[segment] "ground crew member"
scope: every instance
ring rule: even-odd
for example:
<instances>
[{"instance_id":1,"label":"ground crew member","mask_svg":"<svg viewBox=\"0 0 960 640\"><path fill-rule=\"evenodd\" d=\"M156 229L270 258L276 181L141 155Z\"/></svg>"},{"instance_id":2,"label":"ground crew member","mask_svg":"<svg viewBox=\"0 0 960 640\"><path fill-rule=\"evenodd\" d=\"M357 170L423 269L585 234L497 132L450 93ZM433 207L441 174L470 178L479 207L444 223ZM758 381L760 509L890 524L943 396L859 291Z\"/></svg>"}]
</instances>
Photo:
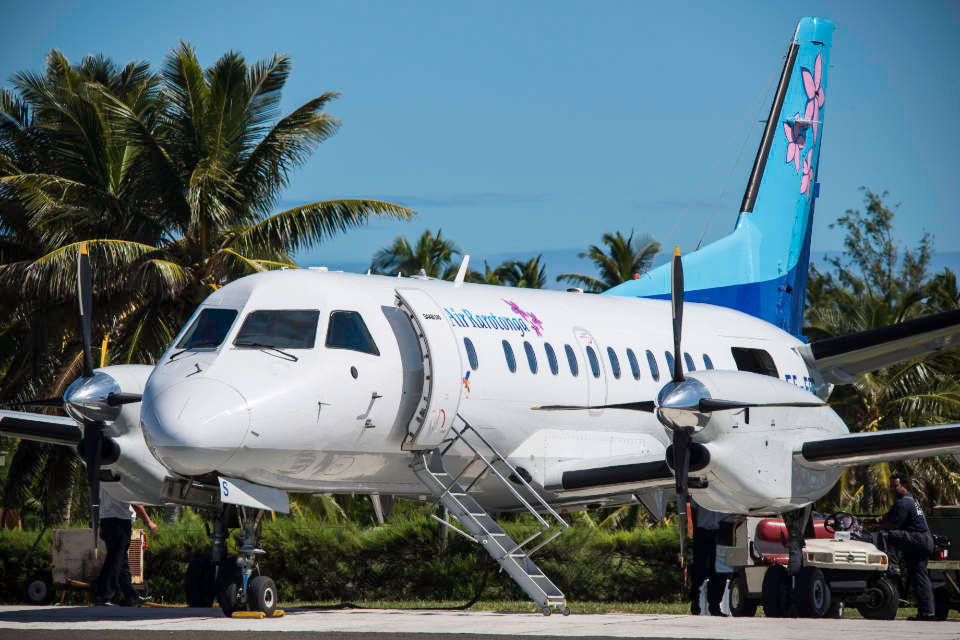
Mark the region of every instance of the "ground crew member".
<instances>
[{"instance_id":1,"label":"ground crew member","mask_svg":"<svg viewBox=\"0 0 960 640\"><path fill-rule=\"evenodd\" d=\"M886 514L877 518L881 528L889 530L885 535L886 547L901 550L909 579L917 599L918 615L909 619L914 620L935 620L933 594L927 567L928 558L935 548L933 538L920 507L914 498L907 490L907 479L903 474L893 473L890 477L889 489L895 502Z\"/></svg>"},{"instance_id":2,"label":"ground crew member","mask_svg":"<svg viewBox=\"0 0 960 640\"><path fill-rule=\"evenodd\" d=\"M99 606L112 606L116 604L123 606L136 606L151 599L139 595L132 585L128 557L133 521L139 515L152 533L156 533L158 527L151 519L142 505L134 505L115 499L101 485L100 492L100 536L106 544L107 551L103 567L94 586L94 603Z\"/></svg>"},{"instance_id":3,"label":"ground crew member","mask_svg":"<svg viewBox=\"0 0 960 640\"><path fill-rule=\"evenodd\" d=\"M693 538L693 551L691 597L691 613L698 616L701 612L700 605L700 590L704 581L708 581L707 590L708 611L710 615L721 616L720 603L724 592L725 582L716 572L716 553L717 537L720 523L726 514L711 511L700 506L691 499L694 523Z\"/></svg>"}]
</instances>

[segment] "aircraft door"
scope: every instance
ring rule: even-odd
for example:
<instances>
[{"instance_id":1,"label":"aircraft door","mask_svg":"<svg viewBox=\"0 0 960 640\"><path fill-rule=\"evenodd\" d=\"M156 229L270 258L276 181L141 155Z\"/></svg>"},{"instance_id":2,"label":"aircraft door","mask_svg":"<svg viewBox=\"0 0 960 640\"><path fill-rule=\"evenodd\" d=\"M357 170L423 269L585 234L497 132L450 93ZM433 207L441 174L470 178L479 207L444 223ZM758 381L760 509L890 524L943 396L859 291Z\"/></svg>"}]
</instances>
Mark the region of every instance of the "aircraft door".
<instances>
[{"instance_id":1,"label":"aircraft door","mask_svg":"<svg viewBox=\"0 0 960 640\"><path fill-rule=\"evenodd\" d=\"M603 363L603 354L599 345L590 332L581 327L574 327L574 331L576 342L579 348L579 356L581 360L582 374L586 380L588 393L587 404L591 406L605 404L607 396L606 369ZM590 410L590 415L599 415L603 410Z\"/></svg>"},{"instance_id":2,"label":"aircraft door","mask_svg":"<svg viewBox=\"0 0 960 640\"><path fill-rule=\"evenodd\" d=\"M423 363L424 382L420 399L408 427L408 435L402 447L407 450L419 450L436 448L446 437L458 412L462 389L461 379L463 370L456 336L444 317L444 312L432 297L421 289L399 288L395 290L398 306L407 313L418 339Z\"/></svg>"}]
</instances>

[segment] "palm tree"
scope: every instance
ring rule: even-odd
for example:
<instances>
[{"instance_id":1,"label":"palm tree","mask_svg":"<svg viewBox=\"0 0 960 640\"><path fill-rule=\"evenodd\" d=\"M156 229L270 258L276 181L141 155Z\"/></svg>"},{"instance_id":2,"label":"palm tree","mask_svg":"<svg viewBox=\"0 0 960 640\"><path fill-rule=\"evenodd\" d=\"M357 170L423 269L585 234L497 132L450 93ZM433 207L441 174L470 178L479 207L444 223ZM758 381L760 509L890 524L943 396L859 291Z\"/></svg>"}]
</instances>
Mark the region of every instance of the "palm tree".
<instances>
[{"instance_id":1,"label":"palm tree","mask_svg":"<svg viewBox=\"0 0 960 640\"><path fill-rule=\"evenodd\" d=\"M5 397L22 397L42 385L44 395L59 395L76 374L81 357L73 310L77 253L87 244L94 267L98 335L109 338L110 349L101 362L148 362L164 349L196 305L213 290L236 277L267 269L295 266L290 255L366 222L370 215L406 219L415 213L392 203L361 199L317 201L279 212L275 209L292 172L306 161L317 146L336 131L340 123L323 110L338 94L326 92L279 118L280 95L291 70L290 58L280 55L249 65L238 53L230 52L203 70L191 45L183 43L168 54L162 73L153 75L146 64L133 62L121 69L101 56L90 56L74 67L57 50L48 54L46 73L21 72L14 77L15 93L0 94L0 300L18 300L0 313L0 358L4 358L4 338L13 353L0 361L0 375L5 382L22 371L23 349L33 343L46 344L43 377L2 389ZM31 327L31 320L51 310L49 326L39 333Z\"/></svg>"},{"instance_id":2,"label":"palm tree","mask_svg":"<svg viewBox=\"0 0 960 640\"><path fill-rule=\"evenodd\" d=\"M525 288L534 288L539 289L544 288L546 281L545 266L541 264L542 254L536 257L526 261L515 260L505 261L496 271L504 285Z\"/></svg>"},{"instance_id":3,"label":"palm tree","mask_svg":"<svg viewBox=\"0 0 960 640\"><path fill-rule=\"evenodd\" d=\"M405 237L399 235L391 245L375 252L371 265L371 270L382 273L394 274L399 272L408 275L422 274L432 278L451 279L456 273L458 265L453 264L453 257L461 253L454 242L443 238L441 228L434 236L428 228L418 239L415 248L411 246Z\"/></svg>"},{"instance_id":4,"label":"palm tree","mask_svg":"<svg viewBox=\"0 0 960 640\"><path fill-rule=\"evenodd\" d=\"M280 94L292 68L288 57L278 55L250 66L238 53L227 53L206 71L200 67L194 49L184 43L168 55L162 74L150 76L145 65L131 65L119 71L101 58L87 59L75 70L55 51L48 58L48 74L19 73L14 80L19 92L54 139L54 160L40 172L8 167L0 183L18 194L31 223L51 249L38 258L6 262L0 269L0 284L18 284L30 295L52 298L71 298L74 285L73 267L80 244L88 244L97 272L98 306L112 319L110 339L122 343L121 361L143 361L163 348L198 302L227 280L265 269L295 266L289 255L363 223L372 215L407 219L413 212L392 203L357 199L313 202L279 212L273 212L292 171L304 163L317 145L335 132L340 124L322 110L337 94L323 93L277 121Z\"/></svg>"},{"instance_id":5,"label":"palm tree","mask_svg":"<svg viewBox=\"0 0 960 640\"><path fill-rule=\"evenodd\" d=\"M557 277L557 281L566 281L581 286L589 292L599 293L644 273L651 268L654 259L660 250L660 244L647 235L642 236L635 239L633 230L627 238L618 231L613 234L603 234L602 243L609 249L608 253L596 245L591 245L586 252L580 253L579 257L592 259L600 274L600 279L581 274L562 274Z\"/></svg>"},{"instance_id":6,"label":"palm tree","mask_svg":"<svg viewBox=\"0 0 960 640\"><path fill-rule=\"evenodd\" d=\"M960 309L960 287L955 273L950 268L945 268L942 272L933 277L926 288L926 305L936 312L947 311Z\"/></svg>"}]
</instances>

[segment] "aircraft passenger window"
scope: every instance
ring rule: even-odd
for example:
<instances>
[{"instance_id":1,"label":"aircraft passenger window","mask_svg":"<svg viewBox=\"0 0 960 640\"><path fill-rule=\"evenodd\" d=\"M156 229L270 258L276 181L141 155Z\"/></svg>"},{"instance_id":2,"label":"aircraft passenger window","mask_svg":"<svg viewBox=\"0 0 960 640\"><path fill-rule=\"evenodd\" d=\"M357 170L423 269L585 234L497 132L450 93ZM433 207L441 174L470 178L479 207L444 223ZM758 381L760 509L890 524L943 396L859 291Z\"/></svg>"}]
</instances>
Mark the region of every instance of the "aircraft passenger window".
<instances>
[{"instance_id":1,"label":"aircraft passenger window","mask_svg":"<svg viewBox=\"0 0 960 640\"><path fill-rule=\"evenodd\" d=\"M705 368L709 370L715 369L714 368L714 366L711 359L710 359L709 355L705 354L703 354L703 359Z\"/></svg>"},{"instance_id":2,"label":"aircraft passenger window","mask_svg":"<svg viewBox=\"0 0 960 640\"><path fill-rule=\"evenodd\" d=\"M659 368L654 355L650 350L646 350L646 355L651 374L654 381L659 381L660 375Z\"/></svg>"},{"instance_id":3,"label":"aircraft passenger window","mask_svg":"<svg viewBox=\"0 0 960 640\"><path fill-rule=\"evenodd\" d=\"M779 378L779 375L775 364L769 353L764 350L760 349L737 347L732 347L731 350L735 360L738 370L752 372Z\"/></svg>"},{"instance_id":4,"label":"aircraft passenger window","mask_svg":"<svg viewBox=\"0 0 960 640\"><path fill-rule=\"evenodd\" d=\"M607 352L610 362L613 375L615 379L619 379L621 374L619 362L615 352L612 347L608 347Z\"/></svg>"},{"instance_id":5,"label":"aircraft passenger window","mask_svg":"<svg viewBox=\"0 0 960 640\"><path fill-rule=\"evenodd\" d=\"M352 350L378 356L380 353L359 312L353 311L334 311L330 314L325 344L327 348Z\"/></svg>"},{"instance_id":6,"label":"aircraft passenger window","mask_svg":"<svg viewBox=\"0 0 960 640\"><path fill-rule=\"evenodd\" d=\"M694 371L696 370L694 362L692 358L688 352L684 352L683 357L688 371Z\"/></svg>"},{"instance_id":7,"label":"aircraft passenger window","mask_svg":"<svg viewBox=\"0 0 960 640\"><path fill-rule=\"evenodd\" d=\"M595 378L600 378L600 368L599 361L596 354L594 350L591 346L587 346L586 350L587 352L588 358L592 373Z\"/></svg>"},{"instance_id":8,"label":"aircraft passenger window","mask_svg":"<svg viewBox=\"0 0 960 640\"><path fill-rule=\"evenodd\" d=\"M672 375L674 368L674 362L673 355L668 351L664 352L667 364L667 368L668 374Z\"/></svg>"},{"instance_id":9,"label":"aircraft passenger window","mask_svg":"<svg viewBox=\"0 0 960 640\"><path fill-rule=\"evenodd\" d=\"M191 349L205 347L218 347L225 338L238 314L236 310L228 309L208 308L202 310L194 322L181 340L175 347L179 349Z\"/></svg>"},{"instance_id":10,"label":"aircraft passenger window","mask_svg":"<svg viewBox=\"0 0 960 640\"><path fill-rule=\"evenodd\" d=\"M638 381L641 377L641 374L639 366L638 361L632 349L628 348L626 351L632 374L634 379Z\"/></svg>"},{"instance_id":11,"label":"aircraft passenger window","mask_svg":"<svg viewBox=\"0 0 960 640\"><path fill-rule=\"evenodd\" d=\"M548 343L544 343L544 347L551 372L554 375L558 375L559 371L558 363L553 347Z\"/></svg>"},{"instance_id":12,"label":"aircraft passenger window","mask_svg":"<svg viewBox=\"0 0 960 640\"><path fill-rule=\"evenodd\" d=\"M476 351L472 342L470 339L465 337L464 339L464 343L470 366L472 370L478 370L478 360Z\"/></svg>"},{"instance_id":13,"label":"aircraft passenger window","mask_svg":"<svg viewBox=\"0 0 960 640\"><path fill-rule=\"evenodd\" d=\"M537 374L537 362L535 353L533 348L529 341L524 341L524 348L527 358L529 367L532 374Z\"/></svg>"},{"instance_id":14,"label":"aircraft passenger window","mask_svg":"<svg viewBox=\"0 0 960 640\"><path fill-rule=\"evenodd\" d=\"M573 377L577 377L578 375L579 369L575 353L571 346L569 344L565 344L564 347L570 371Z\"/></svg>"},{"instance_id":15,"label":"aircraft passenger window","mask_svg":"<svg viewBox=\"0 0 960 640\"><path fill-rule=\"evenodd\" d=\"M248 313L233 343L237 347L248 347L259 348L264 347L286 349L312 349L315 345L319 313L315 310L262 310ZM339 312L343 313L357 313L355 312Z\"/></svg>"},{"instance_id":16,"label":"aircraft passenger window","mask_svg":"<svg viewBox=\"0 0 960 640\"><path fill-rule=\"evenodd\" d=\"M511 346L507 340L503 340L502 343L505 356L508 367L511 373L516 373L516 362L513 351Z\"/></svg>"}]
</instances>

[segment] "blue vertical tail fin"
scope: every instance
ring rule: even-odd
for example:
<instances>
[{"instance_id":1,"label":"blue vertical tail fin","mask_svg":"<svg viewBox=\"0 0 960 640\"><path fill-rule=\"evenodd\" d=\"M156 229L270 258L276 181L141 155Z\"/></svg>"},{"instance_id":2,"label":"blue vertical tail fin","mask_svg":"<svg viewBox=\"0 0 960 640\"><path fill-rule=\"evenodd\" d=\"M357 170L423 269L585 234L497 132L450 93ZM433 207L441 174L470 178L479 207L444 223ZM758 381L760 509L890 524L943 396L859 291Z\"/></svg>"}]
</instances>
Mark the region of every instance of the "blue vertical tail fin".
<instances>
[{"instance_id":1,"label":"blue vertical tail fin","mask_svg":"<svg viewBox=\"0 0 960 640\"><path fill-rule=\"evenodd\" d=\"M831 21L807 16L800 21L787 52L785 63L734 229L732 233L684 257L687 301L710 303L737 309L768 321L797 336L801 335L809 259L812 222L816 198L819 192L818 172L827 90L828 64L834 26ZM667 264L652 270L638 279L617 286L606 292L613 295L669 298L669 268Z\"/></svg>"}]
</instances>

